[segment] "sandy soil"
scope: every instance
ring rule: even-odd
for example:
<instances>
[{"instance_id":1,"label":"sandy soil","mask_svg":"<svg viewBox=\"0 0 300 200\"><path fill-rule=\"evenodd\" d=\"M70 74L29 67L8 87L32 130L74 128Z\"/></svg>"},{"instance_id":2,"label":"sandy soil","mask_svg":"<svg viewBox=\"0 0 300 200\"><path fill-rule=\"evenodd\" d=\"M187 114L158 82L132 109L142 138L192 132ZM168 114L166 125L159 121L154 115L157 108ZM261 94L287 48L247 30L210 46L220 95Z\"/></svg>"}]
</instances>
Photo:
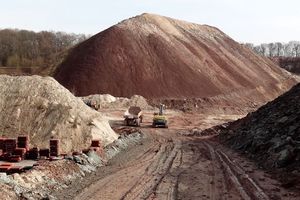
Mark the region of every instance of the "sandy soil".
<instances>
[{"instance_id":1,"label":"sandy soil","mask_svg":"<svg viewBox=\"0 0 300 200\"><path fill-rule=\"evenodd\" d=\"M200 114L194 115L172 111L168 112L170 124L168 129L156 128L158 129L150 128L151 122L151 112L146 112L146 116L143 124L141 128L144 138L139 145L131 147L110 160L107 166L101 168L96 172L78 182L67 189L54 195L60 199L129 199L299 199L300 195L293 191L289 191L281 187L279 182L275 180L248 160L234 152L220 145L214 138L204 137L195 138L183 136L178 132L197 126L201 128L205 128L218 123L234 119L241 116L204 116ZM105 113L111 117L111 124L117 128L123 125L120 117L123 111L110 111Z\"/></svg>"},{"instance_id":2,"label":"sandy soil","mask_svg":"<svg viewBox=\"0 0 300 200\"><path fill-rule=\"evenodd\" d=\"M30 147L49 148L49 139L54 138L60 140L60 153L68 153L84 149L90 146L92 139L101 139L103 145L109 144L115 140L117 136L113 131L106 120L99 113L85 105L83 101L76 97L69 91L51 77L31 76L16 76L0 75L0 133L1 137L11 138L15 138L20 135L27 135L30 139Z\"/></svg>"}]
</instances>

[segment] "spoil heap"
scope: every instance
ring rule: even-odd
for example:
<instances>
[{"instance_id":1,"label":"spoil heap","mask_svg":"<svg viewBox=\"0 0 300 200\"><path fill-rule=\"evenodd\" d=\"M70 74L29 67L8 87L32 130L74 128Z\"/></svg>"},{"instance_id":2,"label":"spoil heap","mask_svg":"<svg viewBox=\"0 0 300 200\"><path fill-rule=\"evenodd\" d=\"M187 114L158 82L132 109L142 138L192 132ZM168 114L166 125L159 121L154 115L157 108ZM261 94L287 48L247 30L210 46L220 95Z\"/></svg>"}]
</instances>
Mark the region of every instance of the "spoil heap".
<instances>
[{"instance_id":1,"label":"spoil heap","mask_svg":"<svg viewBox=\"0 0 300 200\"><path fill-rule=\"evenodd\" d=\"M52 78L48 77L44 78L39 76L25 76L15 77L4 75L0 75L0 132L2 136L9 137L15 137L21 134L29 135L31 147L36 146L43 148L49 148L49 138L59 139L61 151L67 153L71 151L77 151L89 147L92 139L100 139L105 145L114 141L118 137L110 127L107 121L97 112L85 105L82 101L71 94L71 93Z\"/></svg>"},{"instance_id":2,"label":"spoil heap","mask_svg":"<svg viewBox=\"0 0 300 200\"><path fill-rule=\"evenodd\" d=\"M196 98L217 97L213 100L232 102L238 100L238 102L265 102L276 97L291 87L295 82L286 71L277 66L268 59L257 55L247 48L236 42L218 29L207 25L199 25L152 14L145 14L126 20L94 36L75 47L55 72L55 78L77 96L86 96L92 94L110 94L114 96L129 97L135 94L141 95L148 99L155 98Z\"/></svg>"},{"instance_id":3,"label":"spoil heap","mask_svg":"<svg viewBox=\"0 0 300 200\"><path fill-rule=\"evenodd\" d=\"M220 137L224 139L228 144L234 148L242 151L252 158L256 160L267 169L281 169L288 173L289 177L299 177L300 173L299 169L300 165L300 84L295 86L288 92L262 107L255 112L249 114L244 118L229 124L227 128L221 128L221 132Z\"/></svg>"}]
</instances>

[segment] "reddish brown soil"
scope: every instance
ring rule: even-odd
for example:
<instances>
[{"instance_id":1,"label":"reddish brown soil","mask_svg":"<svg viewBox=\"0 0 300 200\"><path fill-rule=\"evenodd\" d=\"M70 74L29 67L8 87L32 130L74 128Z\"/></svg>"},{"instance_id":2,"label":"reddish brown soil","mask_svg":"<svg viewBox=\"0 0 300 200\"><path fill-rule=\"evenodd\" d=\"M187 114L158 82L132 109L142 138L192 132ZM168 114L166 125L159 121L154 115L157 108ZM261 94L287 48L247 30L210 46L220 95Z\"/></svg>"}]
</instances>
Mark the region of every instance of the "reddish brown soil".
<instances>
[{"instance_id":1,"label":"reddish brown soil","mask_svg":"<svg viewBox=\"0 0 300 200\"><path fill-rule=\"evenodd\" d=\"M225 94L229 95L238 92L237 97L247 99L243 93L254 90L251 96L263 96L264 100L275 97L295 83L294 79L287 82L288 75L267 58L260 57L238 43L216 28L205 25L199 25L150 14L144 14L139 16L126 20L94 36L74 48L66 59L58 68L55 74L55 78L66 87L78 96L83 96L98 93L107 93L117 96L123 96L128 97L137 94L150 98L175 98L208 97Z\"/></svg>"},{"instance_id":2,"label":"reddish brown soil","mask_svg":"<svg viewBox=\"0 0 300 200\"><path fill-rule=\"evenodd\" d=\"M192 118L192 115L175 112L169 112L168 115L170 119L170 129L151 128L151 113L145 113L145 120L142 125L141 130L145 137L140 144L129 148L109 161L108 165L99 169L96 173L82 179L54 196L60 199L144 199L227 199L235 200L246 199L262 200L277 199L295 200L299 198L299 192L284 188L271 175L260 169L252 162L246 159L235 152L219 144L215 139L207 137L184 137L177 133L186 128L196 126L203 128L217 123L217 117L222 122L228 120L231 116L216 117L216 118L195 114ZM121 116L121 113L114 112L114 116ZM121 128L116 121L115 128Z\"/></svg>"}]
</instances>

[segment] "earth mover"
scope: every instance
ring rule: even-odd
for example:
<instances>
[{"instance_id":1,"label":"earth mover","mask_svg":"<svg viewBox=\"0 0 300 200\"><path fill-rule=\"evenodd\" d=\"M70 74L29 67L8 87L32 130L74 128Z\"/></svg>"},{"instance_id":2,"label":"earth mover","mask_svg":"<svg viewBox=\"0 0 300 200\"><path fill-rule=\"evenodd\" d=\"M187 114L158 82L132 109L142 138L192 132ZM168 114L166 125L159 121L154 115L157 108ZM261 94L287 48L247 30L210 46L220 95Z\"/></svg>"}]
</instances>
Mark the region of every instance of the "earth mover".
<instances>
[{"instance_id":1,"label":"earth mover","mask_svg":"<svg viewBox=\"0 0 300 200\"><path fill-rule=\"evenodd\" d=\"M161 127L168 128L168 125L166 117L164 114L164 107L166 107L162 104L160 104L159 111L159 113L154 113L152 127Z\"/></svg>"},{"instance_id":2,"label":"earth mover","mask_svg":"<svg viewBox=\"0 0 300 200\"><path fill-rule=\"evenodd\" d=\"M140 126L140 125L142 122L143 118L143 114L141 108L137 106L131 106L124 114L124 124L127 126Z\"/></svg>"}]
</instances>

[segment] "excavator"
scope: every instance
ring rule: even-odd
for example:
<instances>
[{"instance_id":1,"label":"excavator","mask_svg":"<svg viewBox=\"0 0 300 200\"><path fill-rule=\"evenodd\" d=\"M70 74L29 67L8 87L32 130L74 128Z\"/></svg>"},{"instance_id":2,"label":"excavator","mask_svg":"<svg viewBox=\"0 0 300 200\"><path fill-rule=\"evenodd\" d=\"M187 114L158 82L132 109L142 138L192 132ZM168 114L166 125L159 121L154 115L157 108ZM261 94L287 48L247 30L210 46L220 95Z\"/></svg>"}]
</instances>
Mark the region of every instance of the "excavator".
<instances>
[{"instance_id":1,"label":"excavator","mask_svg":"<svg viewBox=\"0 0 300 200\"><path fill-rule=\"evenodd\" d=\"M161 127L168 128L168 125L166 117L164 114L164 110L165 106L166 105L160 104L159 109L159 113L154 113L152 125L152 127Z\"/></svg>"}]
</instances>

